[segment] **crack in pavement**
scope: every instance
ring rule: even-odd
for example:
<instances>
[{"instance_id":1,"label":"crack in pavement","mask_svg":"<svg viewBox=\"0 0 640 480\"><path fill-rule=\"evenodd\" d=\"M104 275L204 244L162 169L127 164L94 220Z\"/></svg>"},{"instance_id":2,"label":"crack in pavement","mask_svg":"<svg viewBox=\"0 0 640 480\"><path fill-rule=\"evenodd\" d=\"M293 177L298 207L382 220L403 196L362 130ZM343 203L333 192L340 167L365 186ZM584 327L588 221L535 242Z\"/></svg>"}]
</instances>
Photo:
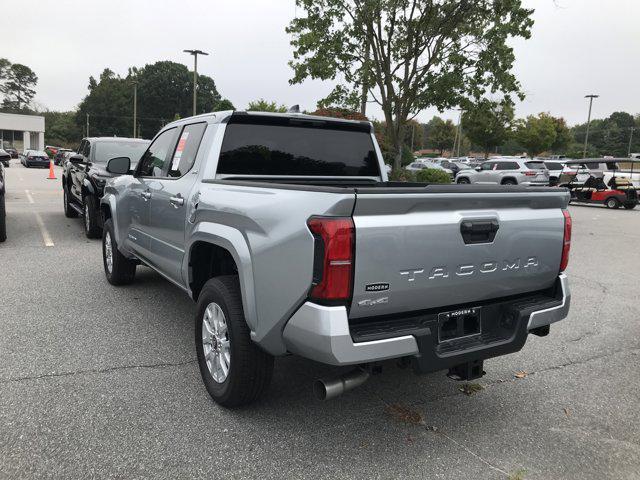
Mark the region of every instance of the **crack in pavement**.
<instances>
[{"instance_id":1,"label":"crack in pavement","mask_svg":"<svg viewBox=\"0 0 640 480\"><path fill-rule=\"evenodd\" d=\"M66 377L78 375L107 373L124 370L148 368L163 368L187 365L196 363L198 360L190 360L185 362L167 363L144 364L134 365L127 365L98 369L90 369L67 372L43 374L3 379L0 379L0 384L5 384L24 381L44 379L49 378Z\"/></svg>"}]
</instances>

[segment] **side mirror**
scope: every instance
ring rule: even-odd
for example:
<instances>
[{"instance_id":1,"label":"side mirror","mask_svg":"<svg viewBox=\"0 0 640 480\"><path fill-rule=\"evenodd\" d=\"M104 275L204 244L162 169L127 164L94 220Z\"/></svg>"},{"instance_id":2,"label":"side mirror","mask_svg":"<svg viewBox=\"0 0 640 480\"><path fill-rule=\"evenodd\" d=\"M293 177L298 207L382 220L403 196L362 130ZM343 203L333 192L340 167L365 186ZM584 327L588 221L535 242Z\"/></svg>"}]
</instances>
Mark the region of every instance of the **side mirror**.
<instances>
[{"instance_id":1,"label":"side mirror","mask_svg":"<svg viewBox=\"0 0 640 480\"><path fill-rule=\"evenodd\" d=\"M84 156L77 154L69 157L69 162L75 165L79 164L84 163Z\"/></svg>"},{"instance_id":2,"label":"side mirror","mask_svg":"<svg viewBox=\"0 0 640 480\"><path fill-rule=\"evenodd\" d=\"M479 172L480 171L483 169L479 166L478 166L474 168L476 169L475 170Z\"/></svg>"},{"instance_id":3,"label":"side mirror","mask_svg":"<svg viewBox=\"0 0 640 480\"><path fill-rule=\"evenodd\" d=\"M129 157L118 157L108 160L106 168L107 172L114 174L123 175L129 173L131 162Z\"/></svg>"}]
</instances>

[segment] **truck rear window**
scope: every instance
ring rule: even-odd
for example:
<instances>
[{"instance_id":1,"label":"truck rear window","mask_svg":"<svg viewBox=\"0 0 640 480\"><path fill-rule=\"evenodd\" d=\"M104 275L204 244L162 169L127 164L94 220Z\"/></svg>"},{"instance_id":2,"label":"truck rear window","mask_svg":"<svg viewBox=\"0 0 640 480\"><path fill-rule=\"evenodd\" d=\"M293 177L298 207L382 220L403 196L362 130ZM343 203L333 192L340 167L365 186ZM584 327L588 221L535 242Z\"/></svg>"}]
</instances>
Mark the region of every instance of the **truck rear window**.
<instances>
[{"instance_id":1,"label":"truck rear window","mask_svg":"<svg viewBox=\"0 0 640 480\"><path fill-rule=\"evenodd\" d=\"M310 176L380 176L379 167L368 126L337 124L330 122L306 122L302 120L284 118L268 119L248 119L233 123L233 116L225 131L217 172L218 174L263 175L285 176L289 175Z\"/></svg>"}]
</instances>

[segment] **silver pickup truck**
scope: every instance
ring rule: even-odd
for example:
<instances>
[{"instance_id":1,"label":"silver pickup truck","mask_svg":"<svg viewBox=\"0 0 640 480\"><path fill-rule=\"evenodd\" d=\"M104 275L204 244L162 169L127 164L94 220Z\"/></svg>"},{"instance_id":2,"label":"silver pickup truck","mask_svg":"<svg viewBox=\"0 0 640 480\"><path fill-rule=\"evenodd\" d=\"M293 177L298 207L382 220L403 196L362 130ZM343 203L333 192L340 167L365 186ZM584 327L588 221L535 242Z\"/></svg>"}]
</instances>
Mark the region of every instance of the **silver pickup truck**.
<instances>
[{"instance_id":1,"label":"silver pickup truck","mask_svg":"<svg viewBox=\"0 0 640 480\"><path fill-rule=\"evenodd\" d=\"M106 169L120 176L108 182L100 205L104 221L103 247L104 267L108 281L116 286L133 282L137 264L148 265L197 301L195 339L199 367L208 392L219 404L230 407L252 402L266 390L272 375L274 356L295 354L329 365L353 367L345 374L314 382L314 390L320 398L330 398L362 383L390 359L419 373L447 370L451 378L467 380L483 376L483 360L521 350L529 334L548 335L550 324L567 317L571 297L564 272L570 249L571 219L566 209L570 194L558 188L487 185L434 185L388 182L381 154L370 123L304 115L239 112L217 112L172 122L157 134L133 172L128 157L111 158Z\"/></svg>"}]
</instances>

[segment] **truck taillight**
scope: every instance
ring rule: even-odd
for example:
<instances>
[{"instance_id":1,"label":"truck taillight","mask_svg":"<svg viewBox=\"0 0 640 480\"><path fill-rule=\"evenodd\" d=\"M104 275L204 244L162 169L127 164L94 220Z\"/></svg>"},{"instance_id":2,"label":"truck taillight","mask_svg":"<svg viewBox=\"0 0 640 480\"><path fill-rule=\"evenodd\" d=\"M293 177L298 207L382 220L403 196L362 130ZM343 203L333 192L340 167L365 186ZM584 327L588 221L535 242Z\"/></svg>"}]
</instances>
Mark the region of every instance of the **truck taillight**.
<instances>
[{"instance_id":1,"label":"truck taillight","mask_svg":"<svg viewBox=\"0 0 640 480\"><path fill-rule=\"evenodd\" d=\"M311 217L307 224L315 239L313 283L310 295L311 299L323 303L339 303L348 300L351 296L353 272L354 240L354 225L351 217Z\"/></svg>"},{"instance_id":2,"label":"truck taillight","mask_svg":"<svg viewBox=\"0 0 640 480\"><path fill-rule=\"evenodd\" d=\"M524 174L526 176L534 176L538 174L534 171L525 171Z\"/></svg>"},{"instance_id":3,"label":"truck taillight","mask_svg":"<svg viewBox=\"0 0 640 480\"><path fill-rule=\"evenodd\" d=\"M572 220L568 210L563 210L564 220L564 229L563 244L561 260L560 268L560 272L563 272L566 268L568 264L571 243L572 225Z\"/></svg>"}]
</instances>

